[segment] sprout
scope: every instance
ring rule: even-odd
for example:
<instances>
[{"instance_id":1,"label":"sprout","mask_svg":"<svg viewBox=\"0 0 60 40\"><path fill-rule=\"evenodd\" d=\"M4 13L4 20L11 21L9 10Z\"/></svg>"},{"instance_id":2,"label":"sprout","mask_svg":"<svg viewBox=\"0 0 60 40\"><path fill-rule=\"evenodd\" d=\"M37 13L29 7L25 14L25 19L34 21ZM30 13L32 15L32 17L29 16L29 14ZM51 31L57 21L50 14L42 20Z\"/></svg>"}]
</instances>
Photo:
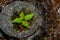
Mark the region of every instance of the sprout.
<instances>
[{"instance_id":1,"label":"sprout","mask_svg":"<svg viewBox=\"0 0 60 40\"><path fill-rule=\"evenodd\" d=\"M29 28L29 24L28 21L32 19L34 15L33 13L32 13L25 15L24 12L22 12L18 15L21 16L19 18L15 18L15 19L11 21L14 23L20 23L27 28Z\"/></svg>"}]
</instances>

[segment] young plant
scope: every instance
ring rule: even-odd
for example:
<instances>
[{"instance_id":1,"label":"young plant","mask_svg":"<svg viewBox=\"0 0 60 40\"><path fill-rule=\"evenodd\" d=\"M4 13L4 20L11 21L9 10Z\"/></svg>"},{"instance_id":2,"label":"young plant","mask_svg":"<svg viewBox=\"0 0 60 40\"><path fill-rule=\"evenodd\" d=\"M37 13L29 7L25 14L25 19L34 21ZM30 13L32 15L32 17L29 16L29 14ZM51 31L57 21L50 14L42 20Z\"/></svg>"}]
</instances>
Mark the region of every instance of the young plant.
<instances>
[{"instance_id":1,"label":"young plant","mask_svg":"<svg viewBox=\"0 0 60 40\"><path fill-rule=\"evenodd\" d=\"M34 15L33 13L32 13L25 15L24 12L22 12L18 15L21 16L19 18L15 18L15 19L11 21L14 23L20 23L27 28L29 28L29 24L28 21L32 19Z\"/></svg>"}]
</instances>

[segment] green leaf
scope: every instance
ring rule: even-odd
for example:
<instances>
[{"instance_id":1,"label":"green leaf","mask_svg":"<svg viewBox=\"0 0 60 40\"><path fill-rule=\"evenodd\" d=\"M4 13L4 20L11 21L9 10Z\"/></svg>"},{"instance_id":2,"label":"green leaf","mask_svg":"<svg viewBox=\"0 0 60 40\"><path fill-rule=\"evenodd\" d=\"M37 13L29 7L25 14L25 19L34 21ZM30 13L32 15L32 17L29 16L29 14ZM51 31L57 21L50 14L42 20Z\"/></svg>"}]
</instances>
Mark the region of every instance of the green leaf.
<instances>
[{"instance_id":1,"label":"green leaf","mask_svg":"<svg viewBox=\"0 0 60 40\"><path fill-rule=\"evenodd\" d=\"M27 28L29 28L29 23L26 21L22 21L22 25L26 27Z\"/></svg>"},{"instance_id":2,"label":"green leaf","mask_svg":"<svg viewBox=\"0 0 60 40\"><path fill-rule=\"evenodd\" d=\"M27 20L27 21L32 19L34 15L33 13L31 14L26 15L24 19Z\"/></svg>"},{"instance_id":3,"label":"green leaf","mask_svg":"<svg viewBox=\"0 0 60 40\"><path fill-rule=\"evenodd\" d=\"M14 23L21 23L22 22L22 18L17 18L12 21Z\"/></svg>"},{"instance_id":4,"label":"green leaf","mask_svg":"<svg viewBox=\"0 0 60 40\"><path fill-rule=\"evenodd\" d=\"M23 19L25 15L24 12L21 12L20 15L20 17L23 17Z\"/></svg>"}]
</instances>

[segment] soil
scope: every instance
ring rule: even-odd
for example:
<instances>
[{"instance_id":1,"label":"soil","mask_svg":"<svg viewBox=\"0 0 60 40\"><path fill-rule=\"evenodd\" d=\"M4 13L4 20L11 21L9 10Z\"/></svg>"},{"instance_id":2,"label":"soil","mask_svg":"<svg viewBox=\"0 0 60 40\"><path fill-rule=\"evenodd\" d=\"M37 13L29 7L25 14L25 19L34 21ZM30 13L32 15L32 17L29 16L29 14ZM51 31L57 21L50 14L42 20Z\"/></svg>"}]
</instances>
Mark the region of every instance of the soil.
<instances>
[{"instance_id":1,"label":"soil","mask_svg":"<svg viewBox=\"0 0 60 40\"><path fill-rule=\"evenodd\" d=\"M43 23L41 28L42 32L41 35L38 35L34 37L33 40L60 40L60 34L58 34L60 31L58 31L60 29L60 26L57 25L60 25L60 18L58 18L59 16L57 16L59 14L57 13L57 15L56 15L56 9L58 9L60 3L60 0L38 0L37 1L35 0L35 1L33 0L33 2L37 3L35 5L36 5L36 7L38 7L40 11L42 11L42 15L44 16L44 20L43 20ZM1 1L0 3L2 4L2 5L0 5L1 7L0 7L0 10L2 10L2 6L3 4L6 4L6 1L8 1L9 4L9 0L5 0L5 2L4 1L0 0ZM5 40L5 39L8 40L9 39L10 40L11 39L11 37L10 38L8 38L8 36L6 37L6 34L4 38L4 34L3 37L2 37L3 39L0 38L0 40ZM14 37L13 40L25 40L24 38L15 39ZM30 3L32 0L21 0L21 1L26 1ZM47 16L45 12L48 12L48 15ZM47 10L46 8L48 8ZM48 23L46 24L46 22ZM40 7L41 7L41 10ZM48 22L47 19L48 19ZM48 26L45 26L48 25ZM58 33L55 32L58 32ZM57 29L57 28L59 28ZM46 31L48 31L46 32ZM12 2L12 1L11 1ZM1 2L2 2L2 3ZM44 3L44 4L43 4ZM47 29L48 29L48 30ZM3 34L3 33L2 33ZM55 34L54 34L55 33Z\"/></svg>"}]
</instances>

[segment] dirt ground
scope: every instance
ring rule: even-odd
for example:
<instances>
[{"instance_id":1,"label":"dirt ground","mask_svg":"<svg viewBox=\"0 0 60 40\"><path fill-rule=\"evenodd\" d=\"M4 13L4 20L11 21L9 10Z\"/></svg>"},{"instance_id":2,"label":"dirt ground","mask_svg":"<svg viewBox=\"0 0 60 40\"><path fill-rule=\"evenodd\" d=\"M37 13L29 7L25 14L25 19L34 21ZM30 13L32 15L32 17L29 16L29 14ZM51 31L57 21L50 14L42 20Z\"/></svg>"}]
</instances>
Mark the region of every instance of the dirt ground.
<instances>
[{"instance_id":1,"label":"dirt ground","mask_svg":"<svg viewBox=\"0 0 60 40\"><path fill-rule=\"evenodd\" d=\"M60 14L57 12L60 6L60 0L0 0L0 12L1 12L3 7L8 4L15 1L25 1L31 3L29 2L34 2L36 7L41 11L41 13L44 17L44 18L41 29L43 32L42 34L33 38L33 40L60 40ZM1 34L0 39L1 40L24 40L24 38L13 38L9 37L2 32L2 30L0 30L1 31L0 36Z\"/></svg>"}]
</instances>

